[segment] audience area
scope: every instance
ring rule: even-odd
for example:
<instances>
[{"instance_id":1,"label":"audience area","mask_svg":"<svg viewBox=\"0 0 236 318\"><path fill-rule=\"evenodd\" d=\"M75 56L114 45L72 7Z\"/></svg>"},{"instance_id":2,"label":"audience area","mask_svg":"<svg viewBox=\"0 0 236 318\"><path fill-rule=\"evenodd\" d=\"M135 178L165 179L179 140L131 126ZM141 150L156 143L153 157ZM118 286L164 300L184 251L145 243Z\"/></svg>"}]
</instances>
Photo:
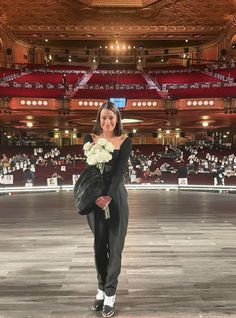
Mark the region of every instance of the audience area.
<instances>
[{"instance_id":1,"label":"audience area","mask_svg":"<svg viewBox=\"0 0 236 318\"><path fill-rule=\"evenodd\" d=\"M177 184L179 178L187 178L188 184L195 185L236 185L236 156L235 151L228 149L215 149L211 147L195 146L182 146L178 149L170 145L134 145L129 161L129 165L125 174L125 179L126 183L132 183ZM3 176L13 175L14 186L24 186L27 181L27 176L33 172L32 181L33 185L47 185L47 179L56 175L62 184L73 184L73 175L79 175L85 166L85 159L83 154L82 145L76 145L59 148L53 147L41 147L37 148L29 147L7 147L0 155L0 175Z\"/></svg>"},{"instance_id":2,"label":"audience area","mask_svg":"<svg viewBox=\"0 0 236 318\"><path fill-rule=\"evenodd\" d=\"M214 98L236 97L236 67L223 67L215 68L199 65L195 67L173 66L160 68L146 69L144 71L130 70L92 70L86 66L58 65L52 65L46 67L42 65L24 65L15 69L0 68L0 96L13 97L31 97L60 98L64 95L69 94L70 98L108 98L112 96L128 98L155 98L159 99L168 97L176 99L185 98Z\"/></svg>"}]
</instances>

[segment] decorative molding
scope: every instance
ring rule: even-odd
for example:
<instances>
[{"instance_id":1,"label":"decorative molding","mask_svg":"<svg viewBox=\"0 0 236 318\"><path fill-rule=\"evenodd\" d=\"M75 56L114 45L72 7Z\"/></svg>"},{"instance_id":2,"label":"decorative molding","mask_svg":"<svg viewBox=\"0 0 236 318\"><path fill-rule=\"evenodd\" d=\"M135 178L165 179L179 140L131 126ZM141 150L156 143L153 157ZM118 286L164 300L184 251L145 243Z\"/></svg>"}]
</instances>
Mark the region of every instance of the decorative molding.
<instances>
[{"instance_id":1,"label":"decorative molding","mask_svg":"<svg viewBox=\"0 0 236 318\"><path fill-rule=\"evenodd\" d=\"M1 14L0 17L0 27L5 26L7 22L6 16L3 14Z\"/></svg>"},{"instance_id":2,"label":"decorative molding","mask_svg":"<svg viewBox=\"0 0 236 318\"><path fill-rule=\"evenodd\" d=\"M37 39L45 37L56 39L62 39L66 38L75 39L113 39L116 37L121 37L124 39L130 38L157 39L163 39L168 40L170 34L177 39L184 39L188 37L195 39L213 40L219 36L222 32L222 26L168 26L145 26L141 27L137 25L131 26L124 25L122 26L103 26L98 29L94 26L74 26L70 25L66 26L54 26L34 25L29 26L11 26L10 29L12 34L17 34L19 38L28 38Z\"/></svg>"},{"instance_id":3,"label":"decorative molding","mask_svg":"<svg viewBox=\"0 0 236 318\"><path fill-rule=\"evenodd\" d=\"M201 0L194 2L187 0L81 0L74 1L68 0L62 0L52 1L46 0L42 3L38 2L32 2L30 8L22 6L17 0L11 8L6 0L1 0L0 29L4 27L13 34L15 38L23 40L30 40L42 37L43 38L47 37L54 40L63 39L79 40L106 39L110 40L121 37L128 40L148 39L153 40L160 39L167 40L174 37L178 40L186 37L190 40L194 40L213 41L217 39L228 30L236 25L235 11L236 7L235 0L229 0L225 3L221 0L214 0L214 11L209 1Z\"/></svg>"},{"instance_id":4,"label":"decorative molding","mask_svg":"<svg viewBox=\"0 0 236 318\"><path fill-rule=\"evenodd\" d=\"M178 0L162 0L164 1L159 1L154 4L153 6L141 9L142 10L137 10L137 15L143 18L152 18L157 17L161 10L166 7L172 6L177 3Z\"/></svg>"},{"instance_id":5,"label":"decorative molding","mask_svg":"<svg viewBox=\"0 0 236 318\"><path fill-rule=\"evenodd\" d=\"M141 8L149 6L157 2L161 2L163 0L77 0L82 4L91 7L132 7Z\"/></svg>"}]
</instances>

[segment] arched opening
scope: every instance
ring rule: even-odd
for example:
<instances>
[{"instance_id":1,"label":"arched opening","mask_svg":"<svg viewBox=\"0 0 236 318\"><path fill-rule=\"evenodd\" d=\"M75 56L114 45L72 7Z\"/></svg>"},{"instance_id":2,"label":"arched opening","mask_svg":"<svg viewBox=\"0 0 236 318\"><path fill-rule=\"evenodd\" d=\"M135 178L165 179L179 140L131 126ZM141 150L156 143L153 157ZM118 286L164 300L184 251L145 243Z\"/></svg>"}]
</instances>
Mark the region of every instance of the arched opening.
<instances>
[{"instance_id":1,"label":"arched opening","mask_svg":"<svg viewBox=\"0 0 236 318\"><path fill-rule=\"evenodd\" d=\"M231 67L235 67L236 59L236 34L234 34L231 39L230 55L231 65L232 63Z\"/></svg>"}]
</instances>

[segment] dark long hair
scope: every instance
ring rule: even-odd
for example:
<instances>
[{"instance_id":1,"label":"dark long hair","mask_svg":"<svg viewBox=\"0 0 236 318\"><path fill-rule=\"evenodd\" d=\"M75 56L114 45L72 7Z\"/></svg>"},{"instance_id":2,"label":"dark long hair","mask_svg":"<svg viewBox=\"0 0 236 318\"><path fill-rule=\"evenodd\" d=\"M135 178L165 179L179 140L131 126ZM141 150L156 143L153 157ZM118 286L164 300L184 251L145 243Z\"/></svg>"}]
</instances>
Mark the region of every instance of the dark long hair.
<instances>
[{"instance_id":1,"label":"dark long hair","mask_svg":"<svg viewBox=\"0 0 236 318\"><path fill-rule=\"evenodd\" d=\"M116 126L114 130L114 135L117 136L121 136L121 135L123 132L123 128L121 120L121 115L119 110L112 102L108 101L101 105L99 109L97 114L96 121L95 125L93 129L93 132L97 135L101 134L102 130L100 123L100 118L101 112L104 108L105 109L112 111L116 116L117 121Z\"/></svg>"}]
</instances>

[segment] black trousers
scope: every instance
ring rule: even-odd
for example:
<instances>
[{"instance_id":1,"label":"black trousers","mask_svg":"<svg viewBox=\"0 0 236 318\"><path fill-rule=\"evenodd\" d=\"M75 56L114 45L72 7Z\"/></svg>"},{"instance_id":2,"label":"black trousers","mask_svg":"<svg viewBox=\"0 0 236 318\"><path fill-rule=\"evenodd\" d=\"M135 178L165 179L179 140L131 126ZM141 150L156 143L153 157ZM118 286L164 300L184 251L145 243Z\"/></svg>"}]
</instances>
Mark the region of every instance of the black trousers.
<instances>
[{"instance_id":1,"label":"black trousers","mask_svg":"<svg viewBox=\"0 0 236 318\"><path fill-rule=\"evenodd\" d=\"M98 207L96 209L93 214L94 216L94 225L92 229L94 234L94 243L95 261L97 273L98 283L98 288L104 291L107 296L111 296L115 294L118 282L118 277L120 273L121 269L121 261L125 238L127 232L128 218L128 205L124 203L124 208L123 212L116 206L115 202L111 202L109 206L110 212L110 219L105 220L104 215L104 211Z\"/></svg>"}]
</instances>

